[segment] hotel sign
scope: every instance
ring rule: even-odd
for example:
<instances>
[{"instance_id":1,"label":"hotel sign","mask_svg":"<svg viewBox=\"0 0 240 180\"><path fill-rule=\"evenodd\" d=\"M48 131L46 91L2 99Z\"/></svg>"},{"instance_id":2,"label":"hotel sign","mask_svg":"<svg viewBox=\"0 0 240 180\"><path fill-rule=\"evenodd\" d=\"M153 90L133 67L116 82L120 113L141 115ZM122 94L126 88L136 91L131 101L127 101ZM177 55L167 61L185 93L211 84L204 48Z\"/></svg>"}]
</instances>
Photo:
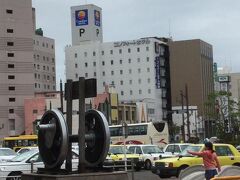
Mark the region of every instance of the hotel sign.
<instances>
[{"instance_id":1,"label":"hotel sign","mask_svg":"<svg viewBox=\"0 0 240 180\"><path fill-rule=\"evenodd\" d=\"M114 42L114 47L120 47L124 46L137 45L150 44L150 40L148 39L141 39L139 40L125 41L118 42Z\"/></svg>"},{"instance_id":2,"label":"hotel sign","mask_svg":"<svg viewBox=\"0 0 240 180\"><path fill-rule=\"evenodd\" d=\"M155 80L156 84L156 89L160 89L161 87L160 80L161 82L160 73L160 57L156 57L155 60L155 78L156 82Z\"/></svg>"}]
</instances>

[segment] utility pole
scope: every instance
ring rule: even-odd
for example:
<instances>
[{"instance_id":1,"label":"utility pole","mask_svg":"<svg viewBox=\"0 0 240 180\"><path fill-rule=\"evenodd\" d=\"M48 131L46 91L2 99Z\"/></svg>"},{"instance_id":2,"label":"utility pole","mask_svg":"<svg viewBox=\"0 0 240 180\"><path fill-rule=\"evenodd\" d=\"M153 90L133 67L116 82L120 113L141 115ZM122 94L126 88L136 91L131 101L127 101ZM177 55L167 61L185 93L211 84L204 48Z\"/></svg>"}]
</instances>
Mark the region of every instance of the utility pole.
<instances>
[{"instance_id":1,"label":"utility pole","mask_svg":"<svg viewBox=\"0 0 240 180\"><path fill-rule=\"evenodd\" d=\"M183 92L184 91L180 90L181 101L182 109L182 127L181 132L182 130L182 137L184 143L185 141L185 128L184 113L184 103L183 99L184 97Z\"/></svg>"},{"instance_id":2,"label":"utility pole","mask_svg":"<svg viewBox=\"0 0 240 180\"><path fill-rule=\"evenodd\" d=\"M187 126L188 140L190 139L190 127L189 112L189 107L188 92L188 87L186 83L185 86L185 96L186 100L187 114Z\"/></svg>"}]
</instances>

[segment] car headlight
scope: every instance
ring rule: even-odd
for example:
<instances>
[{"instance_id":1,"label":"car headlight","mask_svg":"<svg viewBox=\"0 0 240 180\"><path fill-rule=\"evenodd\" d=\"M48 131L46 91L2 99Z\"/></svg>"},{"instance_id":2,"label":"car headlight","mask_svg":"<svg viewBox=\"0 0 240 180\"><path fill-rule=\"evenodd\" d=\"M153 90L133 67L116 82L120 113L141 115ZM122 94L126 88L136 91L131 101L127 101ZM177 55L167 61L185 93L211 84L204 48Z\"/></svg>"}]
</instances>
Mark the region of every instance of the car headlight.
<instances>
[{"instance_id":1,"label":"car headlight","mask_svg":"<svg viewBox=\"0 0 240 180\"><path fill-rule=\"evenodd\" d=\"M165 167L173 167L173 163L169 162L165 162Z\"/></svg>"}]
</instances>

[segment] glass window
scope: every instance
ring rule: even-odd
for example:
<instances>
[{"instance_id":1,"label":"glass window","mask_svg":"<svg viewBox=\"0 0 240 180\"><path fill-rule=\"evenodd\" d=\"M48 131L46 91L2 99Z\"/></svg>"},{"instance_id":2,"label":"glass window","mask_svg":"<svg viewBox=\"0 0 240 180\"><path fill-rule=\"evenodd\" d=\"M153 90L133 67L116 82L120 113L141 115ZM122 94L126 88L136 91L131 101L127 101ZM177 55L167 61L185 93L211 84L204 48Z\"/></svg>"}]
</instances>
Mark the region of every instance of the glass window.
<instances>
[{"instance_id":1,"label":"glass window","mask_svg":"<svg viewBox=\"0 0 240 180\"><path fill-rule=\"evenodd\" d=\"M9 9L6 9L6 13L9 14L13 14L13 10Z\"/></svg>"},{"instance_id":2,"label":"glass window","mask_svg":"<svg viewBox=\"0 0 240 180\"><path fill-rule=\"evenodd\" d=\"M93 62L93 66L95 67L96 66L96 62Z\"/></svg>"},{"instance_id":3,"label":"glass window","mask_svg":"<svg viewBox=\"0 0 240 180\"><path fill-rule=\"evenodd\" d=\"M140 88L139 93L140 94L142 94L142 90Z\"/></svg>"},{"instance_id":4,"label":"glass window","mask_svg":"<svg viewBox=\"0 0 240 180\"><path fill-rule=\"evenodd\" d=\"M114 75L114 71L111 71L111 75Z\"/></svg>"},{"instance_id":5,"label":"glass window","mask_svg":"<svg viewBox=\"0 0 240 180\"><path fill-rule=\"evenodd\" d=\"M151 89L148 89L148 94L151 94Z\"/></svg>"},{"instance_id":6,"label":"glass window","mask_svg":"<svg viewBox=\"0 0 240 180\"><path fill-rule=\"evenodd\" d=\"M122 54L122 49L119 49L119 54Z\"/></svg>"},{"instance_id":7,"label":"glass window","mask_svg":"<svg viewBox=\"0 0 240 180\"><path fill-rule=\"evenodd\" d=\"M113 50L110 50L110 54L113 54Z\"/></svg>"},{"instance_id":8,"label":"glass window","mask_svg":"<svg viewBox=\"0 0 240 180\"><path fill-rule=\"evenodd\" d=\"M125 92L121 91L121 95L124 95L124 93Z\"/></svg>"},{"instance_id":9,"label":"glass window","mask_svg":"<svg viewBox=\"0 0 240 180\"><path fill-rule=\"evenodd\" d=\"M115 64L114 63L112 59L111 61L111 65Z\"/></svg>"},{"instance_id":10,"label":"glass window","mask_svg":"<svg viewBox=\"0 0 240 180\"><path fill-rule=\"evenodd\" d=\"M147 62L149 62L149 57L145 58L147 59Z\"/></svg>"},{"instance_id":11,"label":"glass window","mask_svg":"<svg viewBox=\"0 0 240 180\"><path fill-rule=\"evenodd\" d=\"M147 51L149 51L149 47L147 45L146 50Z\"/></svg>"},{"instance_id":12,"label":"glass window","mask_svg":"<svg viewBox=\"0 0 240 180\"><path fill-rule=\"evenodd\" d=\"M88 73L85 73L85 77L87 78L88 77Z\"/></svg>"},{"instance_id":13,"label":"glass window","mask_svg":"<svg viewBox=\"0 0 240 180\"><path fill-rule=\"evenodd\" d=\"M96 52L94 50L93 52L93 56L96 56Z\"/></svg>"},{"instance_id":14,"label":"glass window","mask_svg":"<svg viewBox=\"0 0 240 180\"><path fill-rule=\"evenodd\" d=\"M88 67L88 63L85 63L85 67Z\"/></svg>"},{"instance_id":15,"label":"glass window","mask_svg":"<svg viewBox=\"0 0 240 180\"><path fill-rule=\"evenodd\" d=\"M147 82L150 83L150 78L149 79L148 77Z\"/></svg>"},{"instance_id":16,"label":"glass window","mask_svg":"<svg viewBox=\"0 0 240 180\"><path fill-rule=\"evenodd\" d=\"M9 102L15 102L16 99L14 98L9 98Z\"/></svg>"},{"instance_id":17,"label":"glass window","mask_svg":"<svg viewBox=\"0 0 240 180\"><path fill-rule=\"evenodd\" d=\"M140 48L138 46L137 51L138 52L140 52Z\"/></svg>"},{"instance_id":18,"label":"glass window","mask_svg":"<svg viewBox=\"0 0 240 180\"><path fill-rule=\"evenodd\" d=\"M8 64L8 68L14 68L14 64Z\"/></svg>"},{"instance_id":19,"label":"glass window","mask_svg":"<svg viewBox=\"0 0 240 180\"><path fill-rule=\"evenodd\" d=\"M75 62L75 68L79 67L78 66L77 62L76 64Z\"/></svg>"},{"instance_id":20,"label":"glass window","mask_svg":"<svg viewBox=\"0 0 240 180\"><path fill-rule=\"evenodd\" d=\"M122 60L120 60L119 63L122 64Z\"/></svg>"},{"instance_id":21,"label":"glass window","mask_svg":"<svg viewBox=\"0 0 240 180\"><path fill-rule=\"evenodd\" d=\"M104 72L103 70L102 75L105 76L105 71Z\"/></svg>"},{"instance_id":22,"label":"glass window","mask_svg":"<svg viewBox=\"0 0 240 180\"><path fill-rule=\"evenodd\" d=\"M13 29L7 29L7 33L13 33Z\"/></svg>"},{"instance_id":23,"label":"glass window","mask_svg":"<svg viewBox=\"0 0 240 180\"><path fill-rule=\"evenodd\" d=\"M103 67L105 64L105 62L103 60L102 63Z\"/></svg>"},{"instance_id":24,"label":"glass window","mask_svg":"<svg viewBox=\"0 0 240 180\"><path fill-rule=\"evenodd\" d=\"M75 58L77 58L77 53L75 53Z\"/></svg>"},{"instance_id":25,"label":"glass window","mask_svg":"<svg viewBox=\"0 0 240 180\"><path fill-rule=\"evenodd\" d=\"M138 83L141 84L141 79L138 79Z\"/></svg>"},{"instance_id":26,"label":"glass window","mask_svg":"<svg viewBox=\"0 0 240 180\"><path fill-rule=\"evenodd\" d=\"M14 46L14 42L7 42L7 46Z\"/></svg>"},{"instance_id":27,"label":"glass window","mask_svg":"<svg viewBox=\"0 0 240 180\"><path fill-rule=\"evenodd\" d=\"M140 58L137 58L137 62L139 63L140 62Z\"/></svg>"},{"instance_id":28,"label":"glass window","mask_svg":"<svg viewBox=\"0 0 240 180\"><path fill-rule=\"evenodd\" d=\"M94 72L94 77L96 77L96 72Z\"/></svg>"},{"instance_id":29,"label":"glass window","mask_svg":"<svg viewBox=\"0 0 240 180\"><path fill-rule=\"evenodd\" d=\"M142 151L140 147L136 147L136 154L142 154Z\"/></svg>"},{"instance_id":30,"label":"glass window","mask_svg":"<svg viewBox=\"0 0 240 180\"><path fill-rule=\"evenodd\" d=\"M131 49L129 47L128 49L128 53L131 53Z\"/></svg>"},{"instance_id":31,"label":"glass window","mask_svg":"<svg viewBox=\"0 0 240 180\"><path fill-rule=\"evenodd\" d=\"M84 52L84 56L87 57L87 52Z\"/></svg>"},{"instance_id":32,"label":"glass window","mask_svg":"<svg viewBox=\"0 0 240 180\"><path fill-rule=\"evenodd\" d=\"M132 69L129 69L129 74L133 73L132 72Z\"/></svg>"},{"instance_id":33,"label":"glass window","mask_svg":"<svg viewBox=\"0 0 240 180\"><path fill-rule=\"evenodd\" d=\"M10 86L8 87L9 91L14 91L15 89L15 87L14 86Z\"/></svg>"},{"instance_id":34,"label":"glass window","mask_svg":"<svg viewBox=\"0 0 240 180\"><path fill-rule=\"evenodd\" d=\"M101 54L104 55L104 51L102 51Z\"/></svg>"},{"instance_id":35,"label":"glass window","mask_svg":"<svg viewBox=\"0 0 240 180\"><path fill-rule=\"evenodd\" d=\"M147 72L150 72L150 68L147 68Z\"/></svg>"},{"instance_id":36,"label":"glass window","mask_svg":"<svg viewBox=\"0 0 240 180\"><path fill-rule=\"evenodd\" d=\"M128 63L131 63L131 59L128 59Z\"/></svg>"},{"instance_id":37,"label":"glass window","mask_svg":"<svg viewBox=\"0 0 240 180\"><path fill-rule=\"evenodd\" d=\"M122 81L121 79L120 84L123 85L123 80Z\"/></svg>"},{"instance_id":38,"label":"glass window","mask_svg":"<svg viewBox=\"0 0 240 180\"><path fill-rule=\"evenodd\" d=\"M120 74L123 74L123 70L120 70Z\"/></svg>"},{"instance_id":39,"label":"glass window","mask_svg":"<svg viewBox=\"0 0 240 180\"><path fill-rule=\"evenodd\" d=\"M14 75L10 75L9 74L8 79L15 79L15 76Z\"/></svg>"},{"instance_id":40,"label":"glass window","mask_svg":"<svg viewBox=\"0 0 240 180\"><path fill-rule=\"evenodd\" d=\"M217 155L220 156L233 156L233 154L229 147L227 146L215 146L215 150Z\"/></svg>"},{"instance_id":41,"label":"glass window","mask_svg":"<svg viewBox=\"0 0 240 180\"><path fill-rule=\"evenodd\" d=\"M139 67L138 69L138 73L141 73L141 69Z\"/></svg>"},{"instance_id":42,"label":"glass window","mask_svg":"<svg viewBox=\"0 0 240 180\"><path fill-rule=\"evenodd\" d=\"M132 80L129 80L129 84L132 84Z\"/></svg>"},{"instance_id":43,"label":"glass window","mask_svg":"<svg viewBox=\"0 0 240 180\"><path fill-rule=\"evenodd\" d=\"M130 95L134 94L133 93L132 89L131 91L130 89Z\"/></svg>"},{"instance_id":44,"label":"glass window","mask_svg":"<svg viewBox=\"0 0 240 180\"><path fill-rule=\"evenodd\" d=\"M135 147L129 147L128 151L129 150L133 155L135 152Z\"/></svg>"}]
</instances>

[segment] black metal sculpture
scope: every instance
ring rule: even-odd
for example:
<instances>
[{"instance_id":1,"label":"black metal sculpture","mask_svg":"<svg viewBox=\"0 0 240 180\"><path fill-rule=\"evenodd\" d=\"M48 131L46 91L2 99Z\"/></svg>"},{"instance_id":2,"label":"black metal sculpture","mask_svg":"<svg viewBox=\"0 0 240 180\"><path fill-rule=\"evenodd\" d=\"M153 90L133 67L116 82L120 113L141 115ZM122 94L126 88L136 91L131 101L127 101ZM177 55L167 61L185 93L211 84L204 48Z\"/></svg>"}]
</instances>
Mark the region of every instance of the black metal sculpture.
<instances>
[{"instance_id":1,"label":"black metal sculpture","mask_svg":"<svg viewBox=\"0 0 240 180\"><path fill-rule=\"evenodd\" d=\"M73 82L69 79L65 87L65 98L67 102L67 122L65 119L61 111L55 109L47 111L43 116L38 127L39 131L38 136L39 151L45 165L45 168L49 170L58 170L62 165L65 159L66 161L66 168L69 173L72 169L71 160L71 149L72 145L71 143L75 142L79 142L79 164L78 168L79 172L85 172L85 168L96 167L102 164L106 157L109 149L110 139L110 134L108 124L104 114L96 110L90 110L85 113L85 98L88 97L96 96L96 80L92 79L86 81L84 78L80 78L79 81ZM78 135L72 135L72 99L79 99L79 131Z\"/></svg>"}]
</instances>

